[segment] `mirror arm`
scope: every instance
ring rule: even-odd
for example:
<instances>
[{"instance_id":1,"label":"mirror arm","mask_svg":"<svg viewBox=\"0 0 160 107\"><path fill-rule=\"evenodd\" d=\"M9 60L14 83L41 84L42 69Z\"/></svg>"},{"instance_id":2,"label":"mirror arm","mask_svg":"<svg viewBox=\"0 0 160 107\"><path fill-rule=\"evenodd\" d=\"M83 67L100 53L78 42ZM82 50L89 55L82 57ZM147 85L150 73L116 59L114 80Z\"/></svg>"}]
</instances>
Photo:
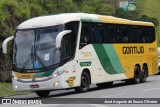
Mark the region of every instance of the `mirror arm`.
<instances>
[{"instance_id":1,"label":"mirror arm","mask_svg":"<svg viewBox=\"0 0 160 107\"><path fill-rule=\"evenodd\" d=\"M57 35L56 40L56 48L60 48L61 46L61 41L64 35L65 36L67 34L73 32L70 30L66 30L61 32Z\"/></svg>"},{"instance_id":2,"label":"mirror arm","mask_svg":"<svg viewBox=\"0 0 160 107\"><path fill-rule=\"evenodd\" d=\"M14 37L15 36L11 36L9 37L3 41L2 45L3 53L6 54L7 52L7 46L8 42L12 40Z\"/></svg>"}]
</instances>

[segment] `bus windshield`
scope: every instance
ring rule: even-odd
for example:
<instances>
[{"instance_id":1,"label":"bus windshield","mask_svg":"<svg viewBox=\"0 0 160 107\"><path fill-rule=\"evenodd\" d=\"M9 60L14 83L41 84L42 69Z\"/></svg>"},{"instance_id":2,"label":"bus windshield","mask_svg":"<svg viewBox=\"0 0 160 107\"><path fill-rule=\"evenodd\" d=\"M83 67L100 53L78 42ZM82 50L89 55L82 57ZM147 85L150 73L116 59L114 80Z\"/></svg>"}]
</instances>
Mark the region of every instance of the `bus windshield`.
<instances>
[{"instance_id":1,"label":"bus windshield","mask_svg":"<svg viewBox=\"0 0 160 107\"><path fill-rule=\"evenodd\" d=\"M31 30L18 30L16 33L14 41L13 54L13 64L14 68L17 68L25 70L30 70L43 68L51 66L59 63L60 61L60 54L59 49L55 47L55 41L58 34L59 33L62 31L61 27L50 27L46 28L43 28Z\"/></svg>"}]
</instances>

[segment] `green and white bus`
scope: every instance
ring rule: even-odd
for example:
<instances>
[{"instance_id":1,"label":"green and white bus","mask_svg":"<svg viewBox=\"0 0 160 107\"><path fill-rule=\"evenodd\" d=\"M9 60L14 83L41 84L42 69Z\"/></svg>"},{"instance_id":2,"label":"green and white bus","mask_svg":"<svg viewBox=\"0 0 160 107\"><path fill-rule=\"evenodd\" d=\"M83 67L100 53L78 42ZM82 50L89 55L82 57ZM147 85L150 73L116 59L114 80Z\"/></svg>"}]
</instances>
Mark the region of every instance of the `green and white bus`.
<instances>
[{"instance_id":1,"label":"green and white bus","mask_svg":"<svg viewBox=\"0 0 160 107\"><path fill-rule=\"evenodd\" d=\"M49 95L50 91L60 89L66 89L73 88L79 92L86 92L91 84L97 84L98 87L105 87L109 85L112 85L113 81L120 80L124 80L128 83L132 82L135 83L145 82L147 77L150 75L156 74L158 71L158 61L157 57L158 53L157 48L157 44L154 25L152 23L148 22L133 21L109 16L81 13L67 13L63 14L44 16L38 17L30 19L22 23L18 26L16 30L15 35L8 38L3 42L3 52L7 54L7 44L10 40L14 39L13 46L12 73L12 77L13 89L16 91L32 91L36 92L38 96L44 97Z\"/></svg>"}]
</instances>

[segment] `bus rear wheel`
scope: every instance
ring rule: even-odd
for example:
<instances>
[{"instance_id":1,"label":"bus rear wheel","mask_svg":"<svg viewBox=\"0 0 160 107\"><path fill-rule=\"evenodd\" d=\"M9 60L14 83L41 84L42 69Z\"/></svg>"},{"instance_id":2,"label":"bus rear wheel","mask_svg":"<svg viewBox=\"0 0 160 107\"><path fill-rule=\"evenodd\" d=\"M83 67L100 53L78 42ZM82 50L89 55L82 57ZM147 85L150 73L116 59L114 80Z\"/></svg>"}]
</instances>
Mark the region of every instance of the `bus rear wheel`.
<instances>
[{"instance_id":1,"label":"bus rear wheel","mask_svg":"<svg viewBox=\"0 0 160 107\"><path fill-rule=\"evenodd\" d=\"M50 91L48 90L44 90L46 91L35 91L36 94L40 97L47 97L50 93Z\"/></svg>"},{"instance_id":2,"label":"bus rear wheel","mask_svg":"<svg viewBox=\"0 0 160 107\"><path fill-rule=\"evenodd\" d=\"M133 83L134 82L136 84L140 83L140 72L141 72L139 67L137 66L135 66L134 75Z\"/></svg>"},{"instance_id":3,"label":"bus rear wheel","mask_svg":"<svg viewBox=\"0 0 160 107\"><path fill-rule=\"evenodd\" d=\"M148 74L148 67L147 66L143 66L140 77L140 82L142 83L146 82L146 81Z\"/></svg>"},{"instance_id":4,"label":"bus rear wheel","mask_svg":"<svg viewBox=\"0 0 160 107\"><path fill-rule=\"evenodd\" d=\"M79 87L75 87L75 91L78 92L84 92L88 91L90 83L90 77L88 73L84 72L83 72L81 76L81 85Z\"/></svg>"},{"instance_id":5,"label":"bus rear wheel","mask_svg":"<svg viewBox=\"0 0 160 107\"><path fill-rule=\"evenodd\" d=\"M126 83L129 84L136 84L140 83L140 76L141 78L140 74L141 76L140 72L141 72L139 67L137 66L135 66L134 71L134 77L135 78L126 80Z\"/></svg>"}]
</instances>

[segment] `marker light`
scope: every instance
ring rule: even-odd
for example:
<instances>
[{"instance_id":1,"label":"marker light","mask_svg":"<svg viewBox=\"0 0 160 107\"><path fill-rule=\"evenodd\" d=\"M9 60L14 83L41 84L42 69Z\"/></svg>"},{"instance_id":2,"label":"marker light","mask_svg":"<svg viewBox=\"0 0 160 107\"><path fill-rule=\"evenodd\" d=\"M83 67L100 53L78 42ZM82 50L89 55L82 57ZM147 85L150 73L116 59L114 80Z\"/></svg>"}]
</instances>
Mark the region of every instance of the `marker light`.
<instances>
[{"instance_id":1,"label":"marker light","mask_svg":"<svg viewBox=\"0 0 160 107\"><path fill-rule=\"evenodd\" d=\"M56 82L52 85L55 86L56 86L60 83Z\"/></svg>"},{"instance_id":2,"label":"marker light","mask_svg":"<svg viewBox=\"0 0 160 107\"><path fill-rule=\"evenodd\" d=\"M53 76L54 78L58 76L58 73L54 73Z\"/></svg>"},{"instance_id":3,"label":"marker light","mask_svg":"<svg viewBox=\"0 0 160 107\"><path fill-rule=\"evenodd\" d=\"M15 87L13 88L18 89L18 86L16 85L13 86Z\"/></svg>"},{"instance_id":4,"label":"marker light","mask_svg":"<svg viewBox=\"0 0 160 107\"><path fill-rule=\"evenodd\" d=\"M66 71L64 69L59 71L57 69L57 72L53 73L52 76L54 78L60 75Z\"/></svg>"}]
</instances>

